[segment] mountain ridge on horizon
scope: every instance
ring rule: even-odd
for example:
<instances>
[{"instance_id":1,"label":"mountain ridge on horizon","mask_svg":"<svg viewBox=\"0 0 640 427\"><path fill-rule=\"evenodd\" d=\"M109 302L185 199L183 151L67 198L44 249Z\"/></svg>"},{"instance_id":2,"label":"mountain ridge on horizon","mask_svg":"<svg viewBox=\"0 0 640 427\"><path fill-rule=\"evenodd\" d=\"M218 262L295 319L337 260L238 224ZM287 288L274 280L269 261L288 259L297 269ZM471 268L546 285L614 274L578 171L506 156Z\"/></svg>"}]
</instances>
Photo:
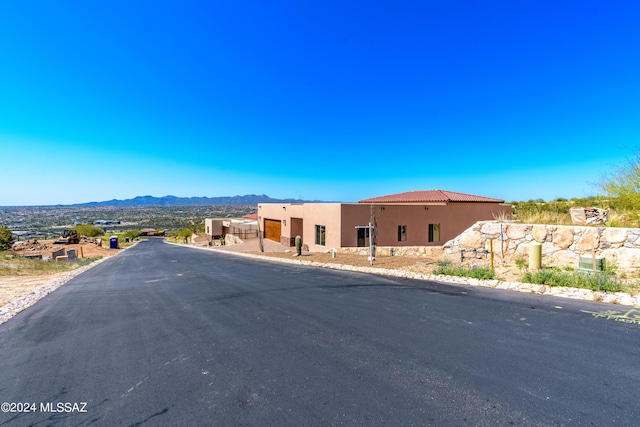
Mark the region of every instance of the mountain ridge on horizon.
<instances>
[{"instance_id":1,"label":"mountain ridge on horizon","mask_svg":"<svg viewBox=\"0 0 640 427\"><path fill-rule=\"evenodd\" d=\"M180 197L169 195L161 197L157 197L149 195L143 196L139 196L129 199L114 199L105 201L81 203L64 205L56 205L59 206L88 207L104 207L108 206L119 207L146 206L197 206L220 205L254 205L260 203L292 203L319 202L317 201L294 199L278 199L272 198L266 195L259 195L251 194L242 196L238 195L234 196L204 197Z\"/></svg>"}]
</instances>

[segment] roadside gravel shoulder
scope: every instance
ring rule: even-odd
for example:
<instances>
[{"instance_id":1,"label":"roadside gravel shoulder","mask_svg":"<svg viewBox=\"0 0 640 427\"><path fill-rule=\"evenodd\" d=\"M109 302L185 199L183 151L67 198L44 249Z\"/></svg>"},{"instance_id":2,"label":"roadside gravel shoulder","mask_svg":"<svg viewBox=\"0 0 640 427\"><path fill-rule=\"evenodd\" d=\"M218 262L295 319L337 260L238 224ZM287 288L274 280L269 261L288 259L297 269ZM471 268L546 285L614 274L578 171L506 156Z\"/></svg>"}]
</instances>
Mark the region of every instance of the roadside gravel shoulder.
<instances>
[{"instance_id":1,"label":"roadside gravel shoulder","mask_svg":"<svg viewBox=\"0 0 640 427\"><path fill-rule=\"evenodd\" d=\"M0 308L0 324L2 324L16 315L23 310L34 304L39 300L52 292L73 278L83 273L89 269L103 262L109 258L103 258L59 276L43 285L36 288L30 292L12 301Z\"/></svg>"},{"instance_id":2,"label":"roadside gravel shoulder","mask_svg":"<svg viewBox=\"0 0 640 427\"><path fill-rule=\"evenodd\" d=\"M0 307L0 325L9 320L22 311L35 303L72 279L77 276L98 265L114 256L116 256L129 248L134 246L137 242L132 245L122 249L113 255L106 256L76 269L63 274L55 274L51 280L44 279L45 283L40 286L34 285L35 287L26 293L4 305ZM17 280L30 280L29 276L17 276Z\"/></svg>"}]
</instances>

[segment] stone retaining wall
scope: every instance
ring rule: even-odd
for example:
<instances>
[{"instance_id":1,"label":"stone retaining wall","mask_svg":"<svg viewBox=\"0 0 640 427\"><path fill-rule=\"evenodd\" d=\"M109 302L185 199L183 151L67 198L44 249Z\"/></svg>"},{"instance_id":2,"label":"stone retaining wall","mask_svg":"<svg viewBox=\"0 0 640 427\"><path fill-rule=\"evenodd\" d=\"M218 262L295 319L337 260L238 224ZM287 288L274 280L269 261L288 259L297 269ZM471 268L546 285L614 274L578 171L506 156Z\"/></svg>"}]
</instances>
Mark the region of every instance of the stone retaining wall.
<instances>
[{"instance_id":1,"label":"stone retaining wall","mask_svg":"<svg viewBox=\"0 0 640 427\"><path fill-rule=\"evenodd\" d=\"M495 259L510 262L518 258L528 259L530 243L537 242L542 244L543 265L568 266L577 268L580 255L592 255L594 247L596 256L605 258L606 262L618 266L620 272L634 273L640 270L640 228L613 228L590 226L575 226L509 223L492 221L479 221L456 238L443 245L444 256L448 258L459 259L461 250L474 250L488 251L492 240Z\"/></svg>"},{"instance_id":2,"label":"stone retaining wall","mask_svg":"<svg viewBox=\"0 0 640 427\"><path fill-rule=\"evenodd\" d=\"M376 256L380 256L384 257L389 256L407 256L433 258L442 258L443 254L444 254L442 246L420 246L398 247L384 247L378 246L376 249ZM362 255L369 255L369 247L344 247L337 249L339 253L355 254Z\"/></svg>"}]
</instances>

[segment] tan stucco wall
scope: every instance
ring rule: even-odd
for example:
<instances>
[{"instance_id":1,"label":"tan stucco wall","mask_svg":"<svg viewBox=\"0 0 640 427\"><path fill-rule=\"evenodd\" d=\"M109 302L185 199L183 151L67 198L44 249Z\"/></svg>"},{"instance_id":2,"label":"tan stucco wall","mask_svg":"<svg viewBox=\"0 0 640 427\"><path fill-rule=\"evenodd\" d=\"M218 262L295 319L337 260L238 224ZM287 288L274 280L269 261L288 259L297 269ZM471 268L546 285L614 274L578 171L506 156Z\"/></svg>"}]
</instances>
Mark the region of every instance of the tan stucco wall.
<instances>
[{"instance_id":1,"label":"tan stucco wall","mask_svg":"<svg viewBox=\"0 0 640 427\"><path fill-rule=\"evenodd\" d=\"M438 246L454 238L477 221L494 219L501 211L511 214L511 206L492 203L453 203L448 205L444 204L420 205L373 205L378 227L378 246ZM281 243L292 246L296 235L301 235L304 243L312 251L322 251L336 248L357 246L357 233L356 226L366 226L370 222L372 206L368 204L310 203L306 204L260 204L258 210L262 230L264 230L264 219L281 220ZM315 225L324 225L326 229L326 246L315 245ZM440 240L428 243L428 224L440 224ZM398 225L407 225L407 241L398 242Z\"/></svg>"},{"instance_id":2,"label":"tan stucco wall","mask_svg":"<svg viewBox=\"0 0 640 427\"><path fill-rule=\"evenodd\" d=\"M221 236L223 233L223 227L222 225L223 219L219 218L205 218L205 233L209 236Z\"/></svg>"},{"instance_id":3,"label":"tan stucco wall","mask_svg":"<svg viewBox=\"0 0 640 427\"><path fill-rule=\"evenodd\" d=\"M309 250L314 252L327 250L340 247L340 228L341 218L340 211L341 203L312 203L310 204L258 204L258 213L261 229L264 230L264 219L281 220L281 243L292 245L296 235L301 235L304 244L308 246ZM324 225L326 232L324 246L315 244L315 225Z\"/></svg>"},{"instance_id":4,"label":"tan stucco wall","mask_svg":"<svg viewBox=\"0 0 640 427\"><path fill-rule=\"evenodd\" d=\"M452 204L412 205L373 205L378 229L378 246L438 246L460 234L478 220L491 220L500 210L510 214L511 206L485 203L450 203ZM371 209L370 205L359 204L361 205L344 205L343 212L343 247L353 247L357 245L357 237L354 229L354 225L366 225L369 221ZM440 240L432 242L428 241L429 224L440 224ZM407 232L407 241L398 241L398 229L399 225L405 225Z\"/></svg>"}]
</instances>

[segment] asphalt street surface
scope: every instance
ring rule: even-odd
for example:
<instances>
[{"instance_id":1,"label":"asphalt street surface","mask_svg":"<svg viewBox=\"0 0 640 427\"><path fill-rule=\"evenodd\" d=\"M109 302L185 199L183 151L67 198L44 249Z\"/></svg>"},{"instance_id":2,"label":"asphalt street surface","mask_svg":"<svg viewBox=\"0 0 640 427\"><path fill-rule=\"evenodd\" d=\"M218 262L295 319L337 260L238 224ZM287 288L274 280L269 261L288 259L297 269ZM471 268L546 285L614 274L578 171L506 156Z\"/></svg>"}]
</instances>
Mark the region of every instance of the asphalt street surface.
<instances>
[{"instance_id":1,"label":"asphalt street surface","mask_svg":"<svg viewBox=\"0 0 640 427\"><path fill-rule=\"evenodd\" d=\"M223 253L176 246L155 239L144 241L77 277L0 327L0 425L139 426L275 426L380 425L425 426L566 425L627 426L640 424L640 329L630 308L514 292L412 280L262 261Z\"/></svg>"}]
</instances>

